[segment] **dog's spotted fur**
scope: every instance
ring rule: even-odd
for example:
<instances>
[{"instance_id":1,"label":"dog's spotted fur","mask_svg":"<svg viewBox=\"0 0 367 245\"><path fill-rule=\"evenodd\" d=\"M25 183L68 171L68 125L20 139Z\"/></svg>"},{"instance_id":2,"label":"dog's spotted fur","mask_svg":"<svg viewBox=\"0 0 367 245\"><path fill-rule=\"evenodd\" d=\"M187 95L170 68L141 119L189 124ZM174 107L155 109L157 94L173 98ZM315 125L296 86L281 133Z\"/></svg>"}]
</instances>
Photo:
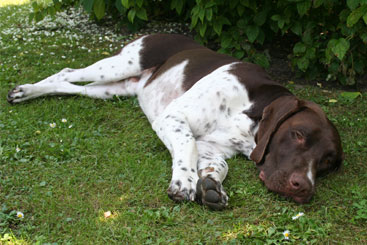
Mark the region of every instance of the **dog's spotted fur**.
<instances>
[{"instance_id":1,"label":"dog's spotted fur","mask_svg":"<svg viewBox=\"0 0 367 245\"><path fill-rule=\"evenodd\" d=\"M213 52L183 36L157 34L142 37L126 45L118 55L100 61L84 69L66 69L37 83L21 85L9 92L8 102L16 103L41 96L53 94L79 94L102 99L109 99L116 95L120 96L137 95L141 107L155 131L172 155L172 179L168 189L169 197L177 201L198 199L198 201L207 205L214 209L221 209L227 205L228 198L222 187L222 183L228 173L228 166L225 160L237 153L241 153L249 157L256 145L255 138L264 109L277 98L292 95L287 89L270 80L260 68L252 64L242 63L231 57ZM309 160L305 174L313 186L315 175L315 161ZM72 84L85 81L93 81L84 87ZM259 177L264 180L266 175L262 172Z\"/></svg>"}]
</instances>

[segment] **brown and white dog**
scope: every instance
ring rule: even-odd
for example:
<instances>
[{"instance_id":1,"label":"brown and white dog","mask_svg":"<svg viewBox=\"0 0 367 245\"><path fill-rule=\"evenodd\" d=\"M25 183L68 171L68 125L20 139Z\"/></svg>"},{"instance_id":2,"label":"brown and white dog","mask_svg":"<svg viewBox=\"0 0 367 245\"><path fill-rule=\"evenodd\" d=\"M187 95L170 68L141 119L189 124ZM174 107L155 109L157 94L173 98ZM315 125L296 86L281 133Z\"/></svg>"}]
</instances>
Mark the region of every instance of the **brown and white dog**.
<instances>
[{"instance_id":1,"label":"brown and white dog","mask_svg":"<svg viewBox=\"0 0 367 245\"><path fill-rule=\"evenodd\" d=\"M299 203L304 203L310 200L315 191L315 178L340 167L343 155L339 134L319 106L312 102L298 99L289 91L279 84L271 80L259 66L243 62L229 56L214 52L181 35L156 34L144 36L128 44L115 56L104 59L84 69L66 69L37 83L18 86L9 92L8 100L11 104L46 95L75 94L84 95L95 98L108 99L117 96L137 95L141 107L159 137L171 153L172 159L172 179L168 189L168 196L175 201L195 200L217 210L223 209L228 204L228 198L222 186L228 170L228 166L225 160L238 153L242 153L255 162L260 172L259 176L269 190L292 198ZM72 83L94 81L84 86L79 86Z\"/></svg>"}]
</instances>

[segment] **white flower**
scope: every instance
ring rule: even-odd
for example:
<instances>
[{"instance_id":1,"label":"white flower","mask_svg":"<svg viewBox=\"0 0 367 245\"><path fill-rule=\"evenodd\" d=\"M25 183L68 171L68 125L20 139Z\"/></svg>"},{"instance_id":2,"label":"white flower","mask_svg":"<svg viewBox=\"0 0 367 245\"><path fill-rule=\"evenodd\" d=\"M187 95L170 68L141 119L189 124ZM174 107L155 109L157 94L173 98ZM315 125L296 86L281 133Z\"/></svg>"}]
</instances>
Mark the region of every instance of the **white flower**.
<instances>
[{"instance_id":1,"label":"white flower","mask_svg":"<svg viewBox=\"0 0 367 245\"><path fill-rule=\"evenodd\" d=\"M62 123L66 123L67 121L68 120L64 118L62 119L61 120Z\"/></svg>"},{"instance_id":2,"label":"white flower","mask_svg":"<svg viewBox=\"0 0 367 245\"><path fill-rule=\"evenodd\" d=\"M292 220L295 220L299 218L305 214L303 212L299 212L298 214L292 217Z\"/></svg>"},{"instance_id":3,"label":"white flower","mask_svg":"<svg viewBox=\"0 0 367 245\"><path fill-rule=\"evenodd\" d=\"M69 125L68 127L69 129L73 127L73 125Z\"/></svg>"},{"instance_id":4,"label":"white flower","mask_svg":"<svg viewBox=\"0 0 367 245\"><path fill-rule=\"evenodd\" d=\"M56 127L56 123L51 123L49 124L51 128L55 128Z\"/></svg>"},{"instance_id":5,"label":"white flower","mask_svg":"<svg viewBox=\"0 0 367 245\"><path fill-rule=\"evenodd\" d=\"M283 233L284 237L285 240L289 240L290 231L289 230L285 230Z\"/></svg>"},{"instance_id":6,"label":"white flower","mask_svg":"<svg viewBox=\"0 0 367 245\"><path fill-rule=\"evenodd\" d=\"M18 152L22 150L18 147L16 147L16 152Z\"/></svg>"},{"instance_id":7,"label":"white flower","mask_svg":"<svg viewBox=\"0 0 367 245\"><path fill-rule=\"evenodd\" d=\"M24 214L22 212L18 211L16 214L17 217L21 219L25 218L24 217Z\"/></svg>"}]
</instances>

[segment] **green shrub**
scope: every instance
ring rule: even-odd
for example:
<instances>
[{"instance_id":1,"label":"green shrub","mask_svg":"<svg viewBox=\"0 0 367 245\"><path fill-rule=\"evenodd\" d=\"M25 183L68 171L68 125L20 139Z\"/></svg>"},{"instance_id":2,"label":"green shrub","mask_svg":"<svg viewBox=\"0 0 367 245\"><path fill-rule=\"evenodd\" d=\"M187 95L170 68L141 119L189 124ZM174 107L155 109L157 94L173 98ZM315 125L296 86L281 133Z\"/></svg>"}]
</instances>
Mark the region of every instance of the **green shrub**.
<instances>
[{"instance_id":1,"label":"green shrub","mask_svg":"<svg viewBox=\"0 0 367 245\"><path fill-rule=\"evenodd\" d=\"M208 42L218 44L220 52L229 54L241 59L252 61L268 68L270 56L267 51L261 51L265 44L270 44L278 40L285 40L291 45L289 57L294 68L310 79L320 78L321 73L326 80L335 80L344 85L356 85L357 79L365 73L367 62L367 0L348 0L344 1L336 0L281 0L277 1L267 0L260 1L252 0L154 0L150 1L136 0L62 0L38 0L33 3L35 11L32 17L38 20L48 14L52 14L66 6L73 5L82 5L86 11L99 20L108 14L128 25L134 31L150 20L161 19L190 22L190 28L196 32L195 38L204 44Z\"/></svg>"}]
</instances>

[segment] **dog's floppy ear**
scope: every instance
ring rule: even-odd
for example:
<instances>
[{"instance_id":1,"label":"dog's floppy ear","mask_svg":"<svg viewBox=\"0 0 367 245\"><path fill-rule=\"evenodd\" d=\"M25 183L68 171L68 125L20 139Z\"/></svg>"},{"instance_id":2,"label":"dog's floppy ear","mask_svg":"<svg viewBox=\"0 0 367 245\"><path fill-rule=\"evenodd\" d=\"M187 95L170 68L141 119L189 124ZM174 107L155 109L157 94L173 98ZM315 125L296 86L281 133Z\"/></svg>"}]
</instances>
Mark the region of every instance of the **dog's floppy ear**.
<instances>
[{"instance_id":1,"label":"dog's floppy ear","mask_svg":"<svg viewBox=\"0 0 367 245\"><path fill-rule=\"evenodd\" d=\"M288 118L295 113L300 110L300 101L296 97L292 96L284 96L275 100L264 109L262 118L260 122L259 127L256 138L257 140L257 145L251 154L249 158L257 163L257 164L261 162L264 156L267 147L273 134L284 121Z\"/></svg>"}]
</instances>

